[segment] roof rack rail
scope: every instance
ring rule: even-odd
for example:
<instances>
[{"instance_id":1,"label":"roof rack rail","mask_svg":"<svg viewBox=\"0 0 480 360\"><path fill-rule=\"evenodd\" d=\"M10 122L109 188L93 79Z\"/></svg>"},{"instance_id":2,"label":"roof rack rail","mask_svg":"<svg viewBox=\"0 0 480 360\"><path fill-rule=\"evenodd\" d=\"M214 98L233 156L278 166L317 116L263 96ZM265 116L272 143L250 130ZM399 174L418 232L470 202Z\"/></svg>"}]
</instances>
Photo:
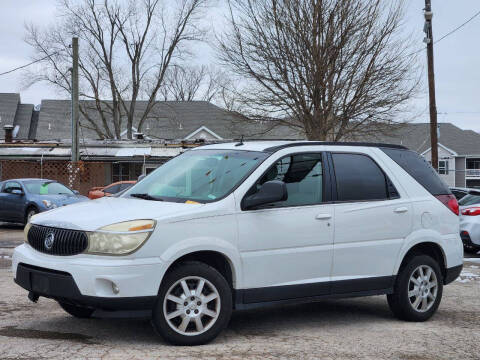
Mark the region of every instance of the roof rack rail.
<instances>
[{"instance_id":1,"label":"roof rack rail","mask_svg":"<svg viewBox=\"0 0 480 360\"><path fill-rule=\"evenodd\" d=\"M339 142L317 141L307 141L305 142L295 142L274 146L264 149L265 152L275 152L285 148L300 146L317 145L325 145L348 146L353 146L374 147L392 148L396 149L409 150L405 146L401 145L393 144L378 143L362 142Z\"/></svg>"}]
</instances>

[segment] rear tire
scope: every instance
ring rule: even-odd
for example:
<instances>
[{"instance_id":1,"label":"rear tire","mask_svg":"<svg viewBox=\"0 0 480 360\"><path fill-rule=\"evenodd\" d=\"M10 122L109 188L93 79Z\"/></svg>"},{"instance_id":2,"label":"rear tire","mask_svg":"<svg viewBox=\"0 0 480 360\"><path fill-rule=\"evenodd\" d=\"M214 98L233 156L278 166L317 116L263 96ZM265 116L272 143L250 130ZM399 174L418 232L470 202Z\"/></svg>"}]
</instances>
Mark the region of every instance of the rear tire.
<instances>
[{"instance_id":1,"label":"rear tire","mask_svg":"<svg viewBox=\"0 0 480 360\"><path fill-rule=\"evenodd\" d=\"M205 344L216 338L229 322L232 310L232 294L230 286L223 276L214 268L202 262L191 261L180 264L167 273L162 282L152 316L152 324L155 330L168 342L177 345L185 345L189 346Z\"/></svg>"},{"instance_id":2,"label":"rear tire","mask_svg":"<svg viewBox=\"0 0 480 360\"><path fill-rule=\"evenodd\" d=\"M443 278L438 263L431 257L427 255L416 255L407 260L407 262L401 269L397 277L394 288L394 293L386 296L391 310L397 318L408 321L419 322L428 320L437 310L441 300L443 291Z\"/></svg>"},{"instance_id":3,"label":"rear tire","mask_svg":"<svg viewBox=\"0 0 480 360\"><path fill-rule=\"evenodd\" d=\"M95 310L94 309L82 307L62 302L58 302L64 311L65 311L69 314L77 318L90 318L93 313Z\"/></svg>"}]
</instances>

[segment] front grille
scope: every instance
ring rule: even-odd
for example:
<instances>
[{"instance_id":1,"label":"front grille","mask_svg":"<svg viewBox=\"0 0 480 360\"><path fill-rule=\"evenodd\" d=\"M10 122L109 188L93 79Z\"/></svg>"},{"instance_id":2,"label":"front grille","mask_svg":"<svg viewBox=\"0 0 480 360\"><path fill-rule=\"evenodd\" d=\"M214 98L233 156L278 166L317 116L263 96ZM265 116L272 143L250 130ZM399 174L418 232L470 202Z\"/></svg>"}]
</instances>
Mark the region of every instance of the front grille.
<instances>
[{"instance_id":1,"label":"front grille","mask_svg":"<svg viewBox=\"0 0 480 360\"><path fill-rule=\"evenodd\" d=\"M62 256L67 256L79 254L86 250L88 246L88 239L85 232L73 230L56 228L36 225L32 225L28 233L28 241L31 246L38 251L48 254ZM48 236L53 241L47 241ZM47 245L51 245L50 249Z\"/></svg>"}]
</instances>

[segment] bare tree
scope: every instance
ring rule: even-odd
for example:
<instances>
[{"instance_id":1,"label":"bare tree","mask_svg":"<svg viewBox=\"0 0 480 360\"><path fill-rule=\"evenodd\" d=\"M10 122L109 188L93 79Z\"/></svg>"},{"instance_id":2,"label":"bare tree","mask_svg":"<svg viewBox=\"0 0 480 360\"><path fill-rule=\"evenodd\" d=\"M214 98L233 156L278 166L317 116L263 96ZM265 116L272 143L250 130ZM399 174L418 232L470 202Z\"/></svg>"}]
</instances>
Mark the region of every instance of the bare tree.
<instances>
[{"instance_id":1,"label":"bare tree","mask_svg":"<svg viewBox=\"0 0 480 360\"><path fill-rule=\"evenodd\" d=\"M202 66L176 65L168 69L164 83L160 91L162 99L166 101L170 100L179 101L205 101L212 102L222 107L228 107L226 94L231 87L232 82L225 72L213 66L200 65Z\"/></svg>"},{"instance_id":2,"label":"bare tree","mask_svg":"<svg viewBox=\"0 0 480 360\"><path fill-rule=\"evenodd\" d=\"M363 0L229 0L229 28L219 38L218 52L220 60L236 74L247 79L240 97L245 109L249 109L249 118L259 118L275 120L275 124L283 124L305 134L308 139L327 140L337 140L375 133L386 128L385 124L396 123L399 113L403 111L407 101L413 96L418 84L418 74L414 59L411 55L411 46L402 31L403 1Z\"/></svg>"},{"instance_id":3,"label":"bare tree","mask_svg":"<svg viewBox=\"0 0 480 360\"><path fill-rule=\"evenodd\" d=\"M80 111L86 121L82 126L95 131L100 138L120 138L122 127L126 125L128 139L132 139L132 129L134 125L140 130L154 107L159 90L163 86L167 70L177 60L182 60L188 52L185 46L188 42L202 39L204 33L197 23L208 0L180 0L176 1L162 0L109 0L98 1L94 0L59 0L58 4L60 21L55 25L43 31L31 25L27 26L26 42L34 48L37 59L52 54L43 61L41 71L27 74L30 84L40 81L47 81L65 93L70 93L70 78L68 70L71 62L70 38L77 35L80 40L80 80L81 98L88 101L83 101ZM146 100L146 105L139 109L136 102L142 99Z\"/></svg>"}]
</instances>

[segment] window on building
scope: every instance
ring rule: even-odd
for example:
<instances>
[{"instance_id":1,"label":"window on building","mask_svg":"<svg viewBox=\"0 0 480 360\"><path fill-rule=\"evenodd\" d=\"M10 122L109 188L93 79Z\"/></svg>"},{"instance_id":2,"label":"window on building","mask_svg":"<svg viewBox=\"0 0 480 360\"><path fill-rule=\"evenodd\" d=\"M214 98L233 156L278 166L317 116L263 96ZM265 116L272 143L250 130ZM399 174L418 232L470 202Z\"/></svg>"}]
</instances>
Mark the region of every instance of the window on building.
<instances>
[{"instance_id":1,"label":"window on building","mask_svg":"<svg viewBox=\"0 0 480 360\"><path fill-rule=\"evenodd\" d=\"M143 163L140 162L136 163L114 163L112 166L112 182L125 181L133 180L137 180L139 176L143 173Z\"/></svg>"},{"instance_id":2,"label":"window on building","mask_svg":"<svg viewBox=\"0 0 480 360\"><path fill-rule=\"evenodd\" d=\"M112 167L112 182L125 181L131 180L130 179L130 168L129 163L114 163Z\"/></svg>"},{"instance_id":3,"label":"window on building","mask_svg":"<svg viewBox=\"0 0 480 360\"><path fill-rule=\"evenodd\" d=\"M438 165L438 173L441 174L448 175L448 170L449 172L448 165L448 160L439 160Z\"/></svg>"},{"instance_id":4,"label":"window on building","mask_svg":"<svg viewBox=\"0 0 480 360\"><path fill-rule=\"evenodd\" d=\"M370 157L359 154L336 153L332 155L337 187L337 197L339 201L382 200L392 198L396 198L399 196L394 186L379 167Z\"/></svg>"}]
</instances>

